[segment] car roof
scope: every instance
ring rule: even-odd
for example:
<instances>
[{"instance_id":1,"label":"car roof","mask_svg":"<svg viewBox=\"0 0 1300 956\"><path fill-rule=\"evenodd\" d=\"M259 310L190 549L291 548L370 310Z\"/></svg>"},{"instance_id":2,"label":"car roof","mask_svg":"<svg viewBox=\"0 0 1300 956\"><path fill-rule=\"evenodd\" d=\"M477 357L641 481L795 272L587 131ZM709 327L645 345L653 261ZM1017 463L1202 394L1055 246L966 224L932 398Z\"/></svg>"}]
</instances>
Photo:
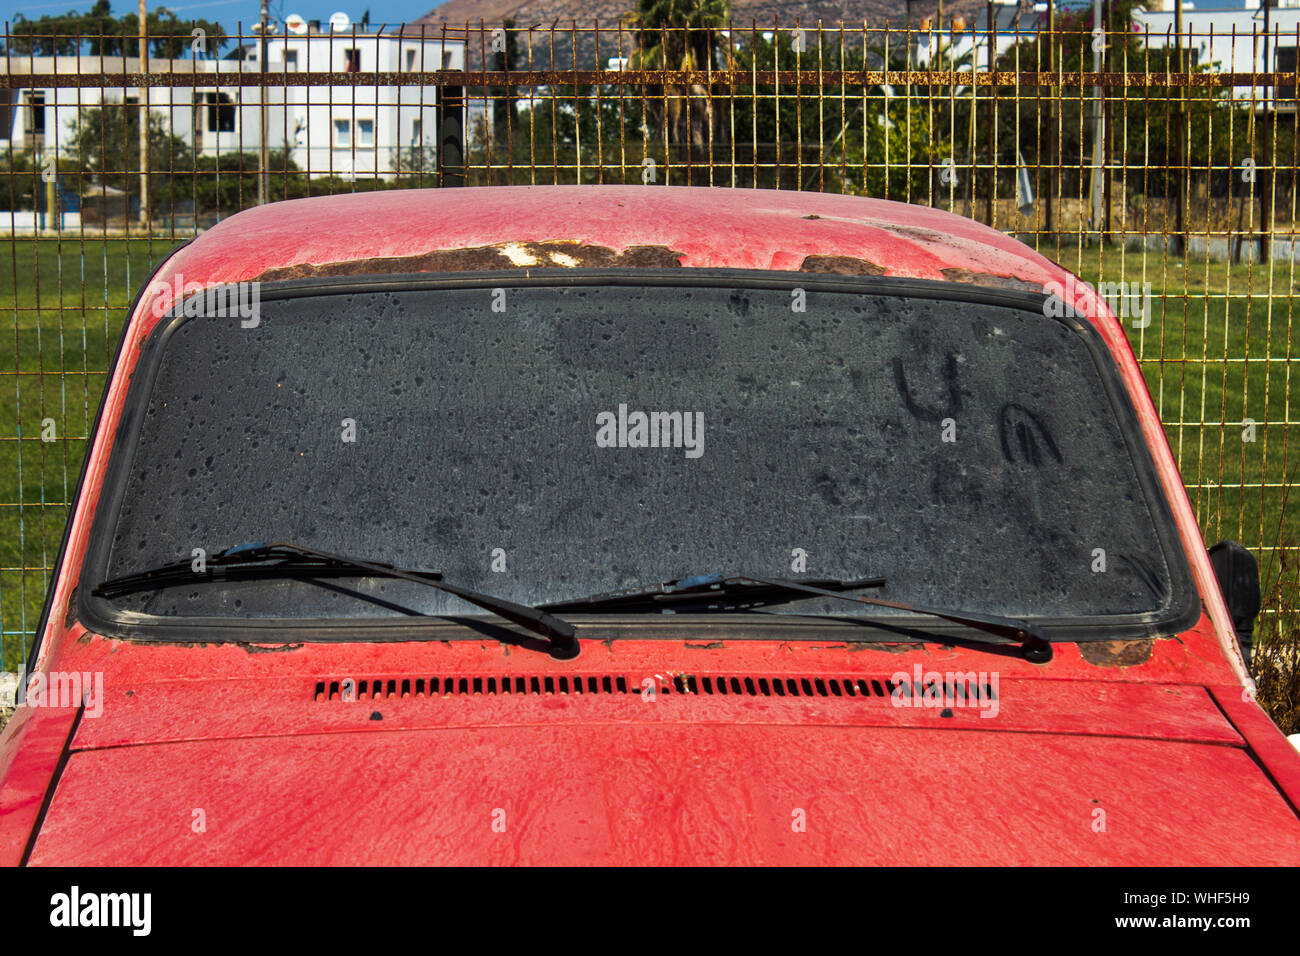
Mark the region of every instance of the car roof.
<instances>
[{"instance_id":1,"label":"car roof","mask_svg":"<svg viewBox=\"0 0 1300 956\"><path fill-rule=\"evenodd\" d=\"M1019 241L986 226L939 209L870 198L810 192L722 188L620 185L484 187L380 191L333 195L273 203L243 211L219 223L177 253L156 279L169 284L175 274L202 285L242 281L403 272L439 272L528 267L685 267L798 271L943 280L993 287L1041 291L1044 284L1069 282L1069 274Z\"/></svg>"}]
</instances>

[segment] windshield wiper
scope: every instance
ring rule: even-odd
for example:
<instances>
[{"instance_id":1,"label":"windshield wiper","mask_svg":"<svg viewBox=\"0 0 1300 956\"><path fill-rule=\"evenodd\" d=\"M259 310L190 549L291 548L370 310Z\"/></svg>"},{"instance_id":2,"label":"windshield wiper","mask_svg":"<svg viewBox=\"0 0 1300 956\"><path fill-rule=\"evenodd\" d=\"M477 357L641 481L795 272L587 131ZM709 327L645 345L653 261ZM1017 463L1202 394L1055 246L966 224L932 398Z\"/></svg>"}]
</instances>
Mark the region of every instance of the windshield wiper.
<instances>
[{"instance_id":1,"label":"windshield wiper","mask_svg":"<svg viewBox=\"0 0 1300 956\"><path fill-rule=\"evenodd\" d=\"M744 605L748 597L756 603L775 603L771 598L785 594L790 601L798 594L816 595L936 617L1002 637L1018 644L1025 659L1035 663L1044 663L1053 659L1052 645L1041 630L1023 620L985 613L924 607L842 593L846 591L883 586L884 578L873 578L854 581L834 580L798 580L712 574L690 577L645 589L594 595L590 597L540 605L544 609L562 611L632 610L636 608L667 609L676 605L699 604Z\"/></svg>"},{"instance_id":2,"label":"windshield wiper","mask_svg":"<svg viewBox=\"0 0 1300 956\"><path fill-rule=\"evenodd\" d=\"M305 578L361 572L371 575L404 580L434 588L456 596L548 639L554 657L575 657L579 648L574 625L539 609L447 583L440 572L418 571L346 556L332 554L289 542L255 542L228 548L207 558L204 572L195 572L190 562L182 560L165 564L143 571L108 579L95 586L91 593L98 597L110 598L137 591L193 582L197 579L218 580L245 580L271 578Z\"/></svg>"},{"instance_id":3,"label":"windshield wiper","mask_svg":"<svg viewBox=\"0 0 1300 956\"><path fill-rule=\"evenodd\" d=\"M782 579L763 579L710 574L692 576L649 587L602 593L538 606L547 610L556 611L630 610L636 608L668 609L679 604L719 603L729 606L758 606L799 600L799 590L806 586L835 591L880 587L885 584L885 578L866 578L855 580L827 579L809 579L805 582L789 582Z\"/></svg>"}]
</instances>

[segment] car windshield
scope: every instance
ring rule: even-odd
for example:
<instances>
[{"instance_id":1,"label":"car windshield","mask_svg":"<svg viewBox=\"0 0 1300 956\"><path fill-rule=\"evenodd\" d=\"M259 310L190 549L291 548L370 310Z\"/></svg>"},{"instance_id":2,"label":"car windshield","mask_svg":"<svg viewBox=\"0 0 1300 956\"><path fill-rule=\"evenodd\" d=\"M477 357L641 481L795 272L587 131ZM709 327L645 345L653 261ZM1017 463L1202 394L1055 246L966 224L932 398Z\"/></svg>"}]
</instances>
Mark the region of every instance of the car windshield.
<instances>
[{"instance_id":1,"label":"car windshield","mask_svg":"<svg viewBox=\"0 0 1300 956\"><path fill-rule=\"evenodd\" d=\"M264 291L255 325L238 315L172 318L153 334L137 376L97 519L102 543L86 574L97 581L251 541L288 541L407 568L441 571L448 581L530 606L712 573L824 579L885 577L873 598L1051 621L1168 615L1188 588L1146 456L1095 333L1055 318L1032 296L892 286L886 281L761 280L723 272L706 279L509 278L498 285L434 282ZM375 618L484 613L444 591L384 578L196 579L119 595L106 607L163 618ZM889 609L812 596L767 609L781 615L890 615Z\"/></svg>"}]
</instances>

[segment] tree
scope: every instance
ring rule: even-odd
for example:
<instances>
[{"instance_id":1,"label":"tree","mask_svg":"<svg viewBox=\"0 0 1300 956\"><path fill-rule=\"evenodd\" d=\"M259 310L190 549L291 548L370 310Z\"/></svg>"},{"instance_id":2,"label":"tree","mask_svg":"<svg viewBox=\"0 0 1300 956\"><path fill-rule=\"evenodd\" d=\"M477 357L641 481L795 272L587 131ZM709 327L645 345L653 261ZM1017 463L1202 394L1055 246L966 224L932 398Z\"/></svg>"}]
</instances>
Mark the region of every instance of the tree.
<instances>
[{"instance_id":1,"label":"tree","mask_svg":"<svg viewBox=\"0 0 1300 956\"><path fill-rule=\"evenodd\" d=\"M70 56L78 53L80 44L102 34L110 36L120 31L117 19L112 16L109 0L98 0L87 13L70 12L60 15L46 15L31 21L20 12L16 14L10 30L10 50L14 52L38 56Z\"/></svg>"},{"instance_id":2,"label":"tree","mask_svg":"<svg viewBox=\"0 0 1300 956\"><path fill-rule=\"evenodd\" d=\"M694 71L731 63L731 49L728 41L720 41L718 31L727 24L730 13L729 0L638 0L636 10L629 15L628 22L634 32L635 47L629 62L633 69ZM665 126L669 144L690 143L698 149L720 139L725 130L715 119L710 91L703 84L691 83L689 87L672 83L647 90L647 96L657 104L654 110L657 125Z\"/></svg>"},{"instance_id":3,"label":"tree","mask_svg":"<svg viewBox=\"0 0 1300 956\"><path fill-rule=\"evenodd\" d=\"M626 182L633 174L621 164L626 161L640 177L640 162L647 153L642 147L644 115L641 102L622 100L617 89L586 84L549 87L529 107L517 113L510 139L494 133L489 143L489 118L480 116L469 140L468 166L475 185L524 184L535 182L575 183Z\"/></svg>"},{"instance_id":4,"label":"tree","mask_svg":"<svg viewBox=\"0 0 1300 956\"><path fill-rule=\"evenodd\" d=\"M1146 47L1143 35L1131 29L1133 0L1107 3L1105 27L1107 39L1103 71L1149 75L1151 83L1107 87L1104 92L1108 116L1105 129L1109 168L1133 170L1126 177L1129 194L1173 200L1190 175L1205 177L1211 193L1241 192L1241 182L1234 183L1233 169L1244 157L1263 151L1249 110L1232 103L1227 88L1195 85L1178 89L1162 82L1166 71L1177 72L1173 49ZM936 130L956 130L952 149L960 164L997 166L999 195L1013 195L1018 152L1039 173L1035 193L1049 191L1067 197L1087 197L1093 156L1092 87L1021 89L1002 87L981 94L973 116L969 94L936 100ZM1054 37L1038 33L998 56L996 70L1009 72L1056 70L1064 74L1093 71L1092 12L1059 13ZM1295 137L1278 132L1277 155L1291 155ZM936 69L949 70L948 60L942 54L929 64ZM1183 67L1193 73L1210 72L1211 63ZM1187 133L1175 129L1174 119L1181 108ZM990 123L993 130L993 155L988 155ZM967 131L977 128L980 135L972 138Z\"/></svg>"},{"instance_id":5,"label":"tree","mask_svg":"<svg viewBox=\"0 0 1300 956\"><path fill-rule=\"evenodd\" d=\"M147 27L150 55L154 57L178 59L193 54L194 29L202 30L204 35L204 46L209 54L215 56L230 41L219 23L203 20L180 20L170 10L160 7L147 15ZM119 38L115 52L126 51L126 55L139 55L138 31L139 18L137 13L128 13L119 20L118 33L125 35L125 44Z\"/></svg>"},{"instance_id":6,"label":"tree","mask_svg":"<svg viewBox=\"0 0 1300 956\"><path fill-rule=\"evenodd\" d=\"M505 144L512 134L515 123L515 111L509 88L503 87L491 87L488 94L492 101L493 123L493 135L498 144ZM502 72L511 70L517 61L517 36L514 19L507 18L503 23L503 49L493 54L492 70Z\"/></svg>"},{"instance_id":7,"label":"tree","mask_svg":"<svg viewBox=\"0 0 1300 956\"><path fill-rule=\"evenodd\" d=\"M114 56L138 56L138 14L133 12L119 18L112 15L109 0L97 0L91 10L85 13L68 12L62 15L47 15L31 21L19 12L11 28L11 52L37 56L71 56L79 54ZM179 58L192 53L193 31L197 29L204 31L205 44L210 52L216 53L230 41L219 23L203 20L180 20L166 7L159 7L147 16L150 55L159 58Z\"/></svg>"},{"instance_id":8,"label":"tree","mask_svg":"<svg viewBox=\"0 0 1300 956\"><path fill-rule=\"evenodd\" d=\"M39 163L31 151L1 151L0 156L0 206L13 210L30 210L44 207L46 187L44 175L52 157L47 154ZM74 159L60 156L57 162L58 177L64 189L77 190L78 169Z\"/></svg>"},{"instance_id":9,"label":"tree","mask_svg":"<svg viewBox=\"0 0 1300 956\"><path fill-rule=\"evenodd\" d=\"M732 146L741 185L839 192L917 201L927 199L926 185L933 165L949 154L946 148L934 142L932 121L922 97L907 98L902 91L877 85L856 90L850 96L807 97L805 88L760 84L737 88L735 103L729 109L728 125L734 125L737 141ZM895 52L887 59L883 48L843 47L808 30L797 58L803 67L845 72L906 68L903 56ZM792 36L783 30L768 40L755 32L745 34L736 58L737 73L793 69L796 59Z\"/></svg>"},{"instance_id":10,"label":"tree","mask_svg":"<svg viewBox=\"0 0 1300 956\"><path fill-rule=\"evenodd\" d=\"M565 86L549 87L530 109L521 110L509 145L497 134L489 153L486 118L481 118L471 139L470 166L475 185L540 182L708 182L722 186L796 188L898 198L922 199L933 164L949 154L945 146L936 143L923 96L911 99L879 86L811 103L794 88L763 84L716 90L713 99L721 127L735 130L735 141L715 142L712 150L669 140L654 101L626 96L626 87ZM737 73L787 68L795 61L788 34L765 40L755 30L733 54ZM835 42L802 50L803 63L821 63L826 70L882 69L883 51L841 51ZM654 178L643 180L652 159ZM902 69L902 61L894 58L889 68Z\"/></svg>"},{"instance_id":11,"label":"tree","mask_svg":"<svg viewBox=\"0 0 1300 956\"><path fill-rule=\"evenodd\" d=\"M80 170L100 182L138 197L140 161L139 135L140 109L133 106L110 105L102 107L86 107L80 111L73 137L72 148ZM150 110L148 136L151 209L169 209L177 202L188 198L195 165L192 150L182 139L169 133L164 115Z\"/></svg>"}]
</instances>

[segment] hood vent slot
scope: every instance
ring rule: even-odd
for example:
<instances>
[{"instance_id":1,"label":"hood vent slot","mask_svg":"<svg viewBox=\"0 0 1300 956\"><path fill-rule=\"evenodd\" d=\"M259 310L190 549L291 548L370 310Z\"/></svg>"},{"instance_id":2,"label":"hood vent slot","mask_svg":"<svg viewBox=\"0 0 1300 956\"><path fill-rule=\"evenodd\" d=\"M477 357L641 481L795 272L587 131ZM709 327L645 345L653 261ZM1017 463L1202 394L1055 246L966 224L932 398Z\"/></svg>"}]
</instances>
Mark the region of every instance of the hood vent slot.
<instances>
[{"instance_id":1,"label":"hood vent slot","mask_svg":"<svg viewBox=\"0 0 1300 956\"><path fill-rule=\"evenodd\" d=\"M653 679L656 693L666 695L769 698L890 699L897 693L910 697L923 697L925 687L879 678L851 677L768 677L711 675L637 676L617 675L537 675L533 676L452 676L413 678L357 678L314 682L313 701L340 702L414 697L435 698L475 696L621 696L640 695L648 686L645 681ZM943 698L964 697L967 689L960 684L935 683L934 687ZM971 687L971 691L992 700L996 696L987 682L979 688Z\"/></svg>"}]
</instances>

